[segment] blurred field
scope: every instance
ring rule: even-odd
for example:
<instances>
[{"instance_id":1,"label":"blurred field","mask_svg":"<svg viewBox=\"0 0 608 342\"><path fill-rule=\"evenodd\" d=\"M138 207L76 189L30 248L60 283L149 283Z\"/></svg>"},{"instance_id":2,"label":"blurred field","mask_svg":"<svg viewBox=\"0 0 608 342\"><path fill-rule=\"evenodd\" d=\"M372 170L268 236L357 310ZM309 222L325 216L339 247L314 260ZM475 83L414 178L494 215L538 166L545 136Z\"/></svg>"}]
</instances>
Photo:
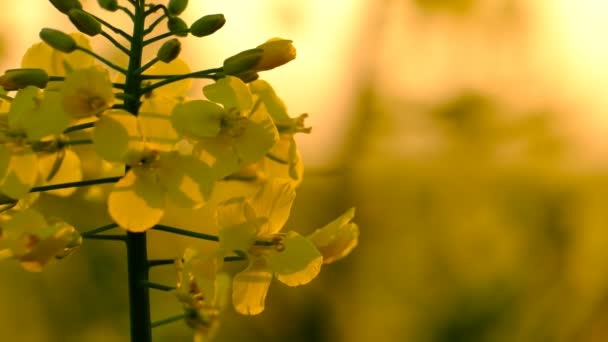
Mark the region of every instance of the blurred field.
<instances>
[{"instance_id":1,"label":"blurred field","mask_svg":"<svg viewBox=\"0 0 608 342\"><path fill-rule=\"evenodd\" d=\"M458 342L463 341L608 342L608 173L606 154L608 63L606 43L608 7L600 1L430 0L394 1L337 1L332 11L343 7L350 17L335 32L321 1L282 2L266 0L231 28L244 31L264 14L266 20L260 30L294 38L299 49L298 63L269 73L268 77L294 113L311 112L312 136L299 136L307 169L288 227L307 234L351 206L357 206L356 221L361 229L360 245L349 258L326 267L310 285L295 289L273 282L264 314L247 318L228 311L217 341L383 341ZM12 262L0 262L0 341L127 341L128 332L125 251L111 242L87 242L79 252L37 274L26 273ZM151 256L170 258L193 241L151 232ZM84 230L108 219L100 204L81 209L89 214L85 217L72 210L71 222ZM168 293L153 293L153 319L161 319L181 310ZM191 333L182 323L176 323L155 329L156 341L188 341ZM2 59L15 52L9 47L21 27L1 25ZM41 202L50 212L71 209L74 204L46 196ZM155 269L151 275L159 282L172 283L175 277L170 269ZM182 217L184 221L205 232L205 222ZM229 20L239 1L233 1L224 12ZM26 25L50 26L55 19ZM223 45L221 40L211 41L207 47ZM218 59L215 55L202 58L209 63ZM204 1L191 1L202 11ZM240 40L236 46L258 43Z\"/></svg>"}]
</instances>

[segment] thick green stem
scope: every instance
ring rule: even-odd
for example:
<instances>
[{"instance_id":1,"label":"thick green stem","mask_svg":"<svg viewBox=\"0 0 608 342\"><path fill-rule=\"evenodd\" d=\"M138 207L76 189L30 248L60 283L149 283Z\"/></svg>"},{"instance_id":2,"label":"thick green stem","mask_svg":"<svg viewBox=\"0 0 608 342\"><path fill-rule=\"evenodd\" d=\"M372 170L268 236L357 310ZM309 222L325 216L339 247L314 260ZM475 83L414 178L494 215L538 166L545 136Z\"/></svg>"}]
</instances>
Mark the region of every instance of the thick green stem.
<instances>
[{"instance_id":1,"label":"thick green stem","mask_svg":"<svg viewBox=\"0 0 608 342\"><path fill-rule=\"evenodd\" d=\"M110 183L115 183L123 177L108 177L110 178L105 178L85 181L73 182L57 184L44 186L35 187L30 190L30 192L40 192L67 188L88 186L93 185L103 184Z\"/></svg>"},{"instance_id":2,"label":"thick green stem","mask_svg":"<svg viewBox=\"0 0 608 342\"><path fill-rule=\"evenodd\" d=\"M131 342L152 342L152 335L149 289L145 284L149 278L146 232L138 233L128 232L126 237L128 270L128 283L129 293ZM126 74L124 108L134 115L138 114L140 103L141 80L139 75L136 71L141 68L145 20L145 10L143 1L135 4L133 33L131 43L130 59Z\"/></svg>"}]
</instances>

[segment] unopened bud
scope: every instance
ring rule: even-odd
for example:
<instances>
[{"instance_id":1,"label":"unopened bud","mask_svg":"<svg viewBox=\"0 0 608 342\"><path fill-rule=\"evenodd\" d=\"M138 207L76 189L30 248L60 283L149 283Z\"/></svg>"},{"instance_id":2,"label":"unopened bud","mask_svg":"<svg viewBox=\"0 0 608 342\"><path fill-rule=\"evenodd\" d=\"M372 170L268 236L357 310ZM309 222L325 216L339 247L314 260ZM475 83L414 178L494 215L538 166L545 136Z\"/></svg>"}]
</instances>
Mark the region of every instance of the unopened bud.
<instances>
[{"instance_id":1,"label":"unopened bud","mask_svg":"<svg viewBox=\"0 0 608 342\"><path fill-rule=\"evenodd\" d=\"M117 0L98 0L98 3L100 7L106 10L114 12L114 11L118 10L119 6L118 5Z\"/></svg>"},{"instance_id":2,"label":"unopened bud","mask_svg":"<svg viewBox=\"0 0 608 342\"><path fill-rule=\"evenodd\" d=\"M178 15L182 13L186 8L188 4L188 0L170 0L168 4L168 10L169 14L174 15Z\"/></svg>"},{"instance_id":3,"label":"unopened bud","mask_svg":"<svg viewBox=\"0 0 608 342\"><path fill-rule=\"evenodd\" d=\"M287 63L296 58L296 50L292 43L292 41L279 38L274 38L257 47L264 51L262 58L256 66L254 70L259 71L269 70Z\"/></svg>"},{"instance_id":4,"label":"unopened bud","mask_svg":"<svg viewBox=\"0 0 608 342\"><path fill-rule=\"evenodd\" d=\"M60 51L65 53L69 53L73 51L77 48L77 44L75 40L69 35L62 32L58 30L48 28L44 28L40 31L39 35L42 40L53 48Z\"/></svg>"},{"instance_id":5,"label":"unopened bud","mask_svg":"<svg viewBox=\"0 0 608 342\"><path fill-rule=\"evenodd\" d=\"M226 75L236 75L244 73L249 71L253 71L254 67L259 63L262 58L263 50L257 48L243 51L237 54L226 59L223 64L223 70Z\"/></svg>"},{"instance_id":6,"label":"unopened bud","mask_svg":"<svg viewBox=\"0 0 608 342\"><path fill-rule=\"evenodd\" d=\"M253 82L259 78L259 74L257 72L253 71L247 71L236 75L233 75L239 78L245 83Z\"/></svg>"},{"instance_id":7,"label":"unopened bud","mask_svg":"<svg viewBox=\"0 0 608 342\"><path fill-rule=\"evenodd\" d=\"M197 37L201 37L206 36L212 34L218 30L223 27L226 21L223 14L215 14L211 15L207 15L199 19L193 23L190 27L190 33Z\"/></svg>"},{"instance_id":8,"label":"unopened bud","mask_svg":"<svg viewBox=\"0 0 608 342\"><path fill-rule=\"evenodd\" d=\"M79 31L86 34L90 36L94 36L102 32L102 27L98 20L91 15L79 9L73 9L68 12L68 16L70 20Z\"/></svg>"},{"instance_id":9,"label":"unopened bud","mask_svg":"<svg viewBox=\"0 0 608 342\"><path fill-rule=\"evenodd\" d=\"M174 60L180 54L181 48L181 44L178 39L174 38L165 42L157 52L157 58L163 62L168 63Z\"/></svg>"},{"instance_id":10,"label":"unopened bud","mask_svg":"<svg viewBox=\"0 0 608 342\"><path fill-rule=\"evenodd\" d=\"M45 88L49 80L48 74L43 69L29 68L25 68L21 69L13 69L5 71L4 75L0 76L0 85L7 91L18 90L30 86L34 86L40 88Z\"/></svg>"},{"instance_id":11,"label":"unopened bud","mask_svg":"<svg viewBox=\"0 0 608 342\"><path fill-rule=\"evenodd\" d=\"M79 0L50 0L50 3L55 7L61 12L65 14L66 14L72 9L82 9L82 6Z\"/></svg>"},{"instance_id":12,"label":"unopened bud","mask_svg":"<svg viewBox=\"0 0 608 342\"><path fill-rule=\"evenodd\" d=\"M184 37L188 35L188 26L185 21L180 18L175 16L170 16L167 22L167 27L169 31L174 33L179 36L183 36Z\"/></svg>"}]
</instances>

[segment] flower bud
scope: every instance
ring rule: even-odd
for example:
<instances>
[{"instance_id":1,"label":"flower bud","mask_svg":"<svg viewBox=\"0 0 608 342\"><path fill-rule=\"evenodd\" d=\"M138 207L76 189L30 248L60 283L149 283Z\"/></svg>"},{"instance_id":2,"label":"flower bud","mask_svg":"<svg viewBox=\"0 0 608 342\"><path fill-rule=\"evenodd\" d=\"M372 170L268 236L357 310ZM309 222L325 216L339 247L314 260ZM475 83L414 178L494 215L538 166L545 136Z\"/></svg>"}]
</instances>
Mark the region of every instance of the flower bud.
<instances>
[{"instance_id":1,"label":"flower bud","mask_svg":"<svg viewBox=\"0 0 608 342\"><path fill-rule=\"evenodd\" d=\"M174 60L180 54L181 48L181 44L178 39L174 38L165 42L157 52L157 58L163 62L168 63Z\"/></svg>"},{"instance_id":2,"label":"flower bud","mask_svg":"<svg viewBox=\"0 0 608 342\"><path fill-rule=\"evenodd\" d=\"M70 20L78 30L90 36L94 36L101 33L102 29L101 24L91 15L79 9L73 9L68 12L68 16Z\"/></svg>"},{"instance_id":3,"label":"flower bud","mask_svg":"<svg viewBox=\"0 0 608 342\"><path fill-rule=\"evenodd\" d=\"M45 88L48 82L49 78L48 74L43 69L27 68L21 69L13 69L5 71L4 75L0 76L0 85L7 91L18 90L30 86L35 86L39 88Z\"/></svg>"},{"instance_id":4,"label":"flower bud","mask_svg":"<svg viewBox=\"0 0 608 342\"><path fill-rule=\"evenodd\" d=\"M186 8L188 4L188 0L170 0L168 6L168 10L169 14L174 15L178 15L182 13Z\"/></svg>"},{"instance_id":5,"label":"flower bud","mask_svg":"<svg viewBox=\"0 0 608 342\"><path fill-rule=\"evenodd\" d=\"M243 82L247 83L252 82L258 79L259 78L259 74L257 72L253 71L245 71L245 72L234 75L236 77L240 78Z\"/></svg>"},{"instance_id":6,"label":"flower bud","mask_svg":"<svg viewBox=\"0 0 608 342\"><path fill-rule=\"evenodd\" d=\"M51 4L55 7L61 12L65 14L66 14L72 9L82 9L82 6L79 0L50 0Z\"/></svg>"},{"instance_id":7,"label":"flower bud","mask_svg":"<svg viewBox=\"0 0 608 342\"><path fill-rule=\"evenodd\" d=\"M263 49L263 57L255 67L255 71L260 71L269 70L287 63L296 58L296 52L295 48L292 44L292 41L279 38L273 38L256 48Z\"/></svg>"},{"instance_id":8,"label":"flower bud","mask_svg":"<svg viewBox=\"0 0 608 342\"><path fill-rule=\"evenodd\" d=\"M201 37L206 36L212 34L218 30L223 27L226 21L223 14L213 14L204 16L193 23L190 27L190 33L197 37Z\"/></svg>"},{"instance_id":9,"label":"flower bud","mask_svg":"<svg viewBox=\"0 0 608 342\"><path fill-rule=\"evenodd\" d=\"M263 50L257 48L243 51L237 54L226 59L223 64L223 70L226 75L236 75L244 73L250 71L252 71L262 58L263 54Z\"/></svg>"},{"instance_id":10,"label":"flower bud","mask_svg":"<svg viewBox=\"0 0 608 342\"><path fill-rule=\"evenodd\" d=\"M170 32L174 32L176 35L184 37L188 35L188 32L184 32L189 29L187 24L181 18L173 16L170 16L167 22L167 27ZM182 33L177 33L177 32L181 32Z\"/></svg>"},{"instance_id":11,"label":"flower bud","mask_svg":"<svg viewBox=\"0 0 608 342\"><path fill-rule=\"evenodd\" d=\"M75 40L69 35L62 32L58 30L48 28L44 28L40 31L39 35L42 40L53 48L60 51L65 53L69 53L73 51L77 48L77 44Z\"/></svg>"},{"instance_id":12,"label":"flower bud","mask_svg":"<svg viewBox=\"0 0 608 342\"><path fill-rule=\"evenodd\" d=\"M106 10L114 12L114 11L118 10L119 6L118 5L117 0L98 0L98 3L100 7Z\"/></svg>"}]
</instances>

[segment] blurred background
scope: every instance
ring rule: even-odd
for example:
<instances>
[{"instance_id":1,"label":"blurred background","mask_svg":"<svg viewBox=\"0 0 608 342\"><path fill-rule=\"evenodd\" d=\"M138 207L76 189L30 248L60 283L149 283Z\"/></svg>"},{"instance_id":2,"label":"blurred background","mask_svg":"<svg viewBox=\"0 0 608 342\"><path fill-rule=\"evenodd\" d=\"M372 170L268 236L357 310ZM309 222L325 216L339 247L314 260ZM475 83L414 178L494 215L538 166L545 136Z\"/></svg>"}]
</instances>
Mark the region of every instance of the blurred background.
<instances>
[{"instance_id":1,"label":"blurred background","mask_svg":"<svg viewBox=\"0 0 608 342\"><path fill-rule=\"evenodd\" d=\"M347 258L325 268L311 284L293 289L273 281L264 314L253 317L239 316L228 310L217 341L418 341L422 342L475 341L608 341L608 138L608 97L603 94L608 85L608 3L601 0L345 0L329 1L233 0L226 1L192 0L183 18L190 22L207 13L224 13L228 22L221 31L203 40L185 39L184 56L194 71L220 65L224 58L276 36L293 39L299 54L294 62L264 74L294 115L307 112L313 134L297 136L307 170L288 227L306 234L325 224L351 206L356 206L361 235L359 247ZM48 266L42 274L27 273L13 262L0 262L0 341L128 341L128 330L125 257L123 248L111 242L85 242L84 248L66 260ZM21 0L0 13L0 69L18 67L23 53L37 38L41 26L73 31L70 22L43 0ZM175 257L183 246L202 243L152 232L150 253L155 257ZM159 319L179 313L180 307L169 294L153 292L153 319ZM157 341L188 341L191 333L181 322L154 329ZM84 230L107 220L103 207L91 205L87 218L73 212L70 221ZM43 196L40 201L63 212L75 203ZM171 268L152 271L152 278L167 284L175 280ZM117 22L125 18L100 12L95 1L83 1L85 8ZM108 54L115 54L99 37L92 45ZM200 96L202 83L195 83L190 96Z\"/></svg>"}]
</instances>

